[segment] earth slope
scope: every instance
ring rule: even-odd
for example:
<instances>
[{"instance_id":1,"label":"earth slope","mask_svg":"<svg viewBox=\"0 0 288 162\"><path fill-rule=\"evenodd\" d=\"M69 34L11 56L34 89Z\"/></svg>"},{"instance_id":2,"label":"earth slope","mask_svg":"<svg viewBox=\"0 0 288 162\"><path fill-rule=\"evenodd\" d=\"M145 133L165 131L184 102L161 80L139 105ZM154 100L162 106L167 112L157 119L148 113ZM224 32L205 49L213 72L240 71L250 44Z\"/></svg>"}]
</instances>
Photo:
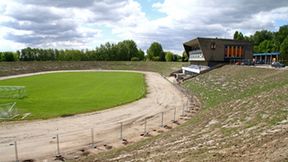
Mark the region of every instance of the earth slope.
<instances>
[{"instance_id":1,"label":"earth slope","mask_svg":"<svg viewBox=\"0 0 288 162\"><path fill-rule=\"evenodd\" d=\"M262 69L253 67L231 66L224 66L224 67L211 71L187 81L182 85L201 99L202 103L202 109L191 120L171 131L129 146L124 148L89 156L83 159L83 161L262 161L288 161L288 71L275 69Z\"/></svg>"}]
</instances>

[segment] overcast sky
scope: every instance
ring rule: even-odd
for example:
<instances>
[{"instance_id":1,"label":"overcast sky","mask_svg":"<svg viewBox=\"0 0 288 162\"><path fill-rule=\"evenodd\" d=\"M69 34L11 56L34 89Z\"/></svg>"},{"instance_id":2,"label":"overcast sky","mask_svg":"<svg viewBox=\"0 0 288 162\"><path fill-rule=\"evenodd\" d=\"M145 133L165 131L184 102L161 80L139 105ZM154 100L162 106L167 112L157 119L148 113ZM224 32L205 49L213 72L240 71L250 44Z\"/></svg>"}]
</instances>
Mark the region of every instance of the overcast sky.
<instances>
[{"instance_id":1,"label":"overcast sky","mask_svg":"<svg viewBox=\"0 0 288 162\"><path fill-rule=\"evenodd\" d=\"M264 29L276 31L281 25L288 24L288 0L215 0L211 1L199 0L2 0L0 3L0 51L14 51L26 47L51 48L66 48L81 49L86 48L91 49L104 43L109 41L115 43L122 40L129 39L133 39L137 43L139 48L146 50L152 42L156 41L161 43L164 49L180 53L183 49L182 43L196 37L220 37L231 38L236 29L248 35L258 30Z\"/></svg>"}]
</instances>

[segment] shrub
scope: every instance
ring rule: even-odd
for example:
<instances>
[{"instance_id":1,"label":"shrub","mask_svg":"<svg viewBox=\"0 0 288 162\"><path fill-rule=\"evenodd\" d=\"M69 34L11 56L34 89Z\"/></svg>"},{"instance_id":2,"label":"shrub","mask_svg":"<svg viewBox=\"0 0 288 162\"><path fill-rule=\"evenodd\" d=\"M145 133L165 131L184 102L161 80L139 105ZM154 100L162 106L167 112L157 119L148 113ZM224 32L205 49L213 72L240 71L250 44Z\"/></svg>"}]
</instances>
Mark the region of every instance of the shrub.
<instances>
[{"instance_id":1,"label":"shrub","mask_svg":"<svg viewBox=\"0 0 288 162\"><path fill-rule=\"evenodd\" d=\"M160 56L154 56L156 57L152 57L152 61L160 61Z\"/></svg>"},{"instance_id":2,"label":"shrub","mask_svg":"<svg viewBox=\"0 0 288 162\"><path fill-rule=\"evenodd\" d=\"M141 60L137 57L133 57L132 56L131 61L139 61Z\"/></svg>"}]
</instances>

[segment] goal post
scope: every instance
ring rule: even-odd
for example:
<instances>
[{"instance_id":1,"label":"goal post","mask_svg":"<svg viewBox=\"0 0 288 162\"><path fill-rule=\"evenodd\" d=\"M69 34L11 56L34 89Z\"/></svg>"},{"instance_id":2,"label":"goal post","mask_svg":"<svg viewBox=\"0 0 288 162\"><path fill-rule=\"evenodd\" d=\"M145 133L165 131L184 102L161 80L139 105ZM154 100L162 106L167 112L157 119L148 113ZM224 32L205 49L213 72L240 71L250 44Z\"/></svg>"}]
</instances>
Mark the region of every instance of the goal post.
<instances>
[{"instance_id":1,"label":"goal post","mask_svg":"<svg viewBox=\"0 0 288 162\"><path fill-rule=\"evenodd\" d=\"M25 86L0 86L0 100L1 98L4 99L2 98L9 99L17 99L24 98L26 95L26 90Z\"/></svg>"},{"instance_id":2,"label":"goal post","mask_svg":"<svg viewBox=\"0 0 288 162\"><path fill-rule=\"evenodd\" d=\"M16 102L14 102L10 103L0 104L0 120L11 119L12 119L18 116L19 115L18 111L16 107Z\"/></svg>"}]
</instances>

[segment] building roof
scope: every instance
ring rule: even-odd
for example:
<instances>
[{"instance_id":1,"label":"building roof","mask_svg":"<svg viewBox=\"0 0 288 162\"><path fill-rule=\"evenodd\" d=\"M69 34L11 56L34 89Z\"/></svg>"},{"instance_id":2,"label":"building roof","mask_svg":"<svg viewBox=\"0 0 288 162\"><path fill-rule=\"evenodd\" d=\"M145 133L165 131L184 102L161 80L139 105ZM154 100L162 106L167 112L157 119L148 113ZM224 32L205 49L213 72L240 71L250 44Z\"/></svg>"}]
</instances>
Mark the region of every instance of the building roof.
<instances>
[{"instance_id":1,"label":"building roof","mask_svg":"<svg viewBox=\"0 0 288 162\"><path fill-rule=\"evenodd\" d=\"M253 53L253 56L271 56L271 55L275 56L280 55L280 52L273 52L269 53L265 52L267 53Z\"/></svg>"},{"instance_id":2,"label":"building roof","mask_svg":"<svg viewBox=\"0 0 288 162\"><path fill-rule=\"evenodd\" d=\"M236 42L246 43L250 43L249 41L243 40L225 39L227 38L216 38L218 37L214 38L208 38L202 37L198 37L196 38L191 40L183 43L184 45L188 45L188 46L192 44L192 42L199 41L199 40L203 40L218 41L224 41L229 42L229 41L233 42L237 41Z\"/></svg>"}]
</instances>

